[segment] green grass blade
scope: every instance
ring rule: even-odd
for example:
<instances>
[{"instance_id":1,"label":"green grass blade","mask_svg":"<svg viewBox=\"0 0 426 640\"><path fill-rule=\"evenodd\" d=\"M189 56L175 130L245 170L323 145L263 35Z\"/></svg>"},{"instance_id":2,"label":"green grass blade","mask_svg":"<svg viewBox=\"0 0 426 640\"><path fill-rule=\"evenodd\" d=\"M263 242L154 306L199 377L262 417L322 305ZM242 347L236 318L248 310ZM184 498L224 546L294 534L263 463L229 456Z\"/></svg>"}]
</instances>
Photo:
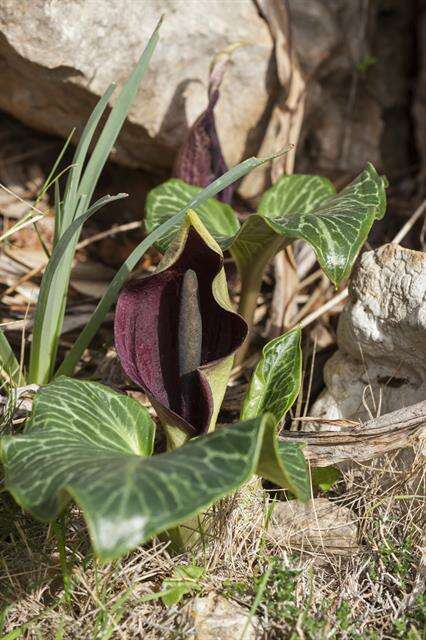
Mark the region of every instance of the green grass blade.
<instances>
[{"instance_id":1,"label":"green grass blade","mask_svg":"<svg viewBox=\"0 0 426 640\"><path fill-rule=\"evenodd\" d=\"M191 208L195 208L206 200L214 196L223 189L239 179L255 168L271 160L281 154L276 154L267 158L260 159L253 157L246 160L234 167L197 194L184 208L152 232L135 248L114 277L108 288L89 321L59 368L56 375L72 375L75 367L84 351L90 343L111 307L116 300L121 289L131 272L148 249L171 229L182 221L187 211Z\"/></svg>"},{"instance_id":2,"label":"green grass blade","mask_svg":"<svg viewBox=\"0 0 426 640\"><path fill-rule=\"evenodd\" d=\"M131 105L136 95L142 78L147 69L159 39L159 31L162 21L162 17L158 23L135 68L119 95L99 138L95 148L87 165L79 187L79 193L86 196L85 207L89 204L97 181L111 151L128 113ZM79 204L76 215L80 215L84 209L84 204Z\"/></svg>"},{"instance_id":3,"label":"green grass blade","mask_svg":"<svg viewBox=\"0 0 426 640\"><path fill-rule=\"evenodd\" d=\"M49 311L54 304L62 306L64 302L64 289L55 290L54 282L62 261L66 256L67 249L74 239L84 222L106 204L124 198L128 194L119 194L115 196L105 196L96 202L77 220L70 225L59 240L52 254L43 276L38 299L34 321L34 328L30 362L29 379L32 383L42 384L48 381L52 362L55 356L56 345L50 338L57 317L52 317Z\"/></svg>"},{"instance_id":4,"label":"green grass blade","mask_svg":"<svg viewBox=\"0 0 426 640\"><path fill-rule=\"evenodd\" d=\"M57 175L55 175L61 161L76 129L74 128L69 135L64 144L56 160L38 195L34 206L37 206L53 182L55 185L55 202L56 200L56 189L59 182L59 178L70 168L68 167L63 170ZM37 221L33 221L33 225L38 237L38 239L47 258L50 259L50 252L41 235L37 226ZM58 220L55 215L54 243L56 241L58 234Z\"/></svg>"},{"instance_id":5,"label":"green grass blade","mask_svg":"<svg viewBox=\"0 0 426 640\"><path fill-rule=\"evenodd\" d=\"M3 331L0 328L0 380L4 379L6 375L10 383L16 386L21 386L25 383L23 375L20 371L20 365L14 354L12 348Z\"/></svg>"},{"instance_id":6,"label":"green grass blade","mask_svg":"<svg viewBox=\"0 0 426 640\"><path fill-rule=\"evenodd\" d=\"M0 244L2 243L10 237L15 233L29 225L43 218L45 216L42 212L31 210L26 214L11 227L5 232L0 236Z\"/></svg>"},{"instance_id":7,"label":"green grass blade","mask_svg":"<svg viewBox=\"0 0 426 640\"><path fill-rule=\"evenodd\" d=\"M54 239L53 246L55 246L59 238L59 232L62 224L63 210L62 205L59 185L59 181L56 179L54 187L54 198L55 220Z\"/></svg>"},{"instance_id":8,"label":"green grass blade","mask_svg":"<svg viewBox=\"0 0 426 640\"><path fill-rule=\"evenodd\" d=\"M95 130L114 88L112 85L100 100L85 129L76 152L74 165L67 182L61 215L61 226L56 235L59 239L76 218L85 216L100 174L126 117L159 38L158 33L161 22L160 20L131 76L123 88L111 112L80 180L83 164ZM50 282L50 288L37 303L33 342L31 347L30 370L30 378L39 385L48 381L51 375L64 316L67 292L75 249L81 225L78 225L68 244Z\"/></svg>"},{"instance_id":9,"label":"green grass blade","mask_svg":"<svg viewBox=\"0 0 426 640\"><path fill-rule=\"evenodd\" d=\"M71 140L74 130L74 128L66 140L50 172L41 189L33 206L33 209L36 209L38 204L51 185L53 181L57 180L58 176L53 177ZM0 243L21 229L30 224L35 224L39 219L43 218L43 213L30 211L19 220L0 237ZM38 232L37 226L35 227L37 234ZM56 232L56 223L55 225L55 234Z\"/></svg>"},{"instance_id":10,"label":"green grass blade","mask_svg":"<svg viewBox=\"0 0 426 640\"><path fill-rule=\"evenodd\" d=\"M85 126L76 149L73 159L73 167L68 177L65 188L64 199L64 218L61 224L62 232L71 223L74 218L77 202L77 192L83 167L91 141L101 118L115 89L115 84L111 84L100 99L91 114Z\"/></svg>"},{"instance_id":11,"label":"green grass blade","mask_svg":"<svg viewBox=\"0 0 426 640\"><path fill-rule=\"evenodd\" d=\"M57 158L56 159L52 168L41 189L37 198L37 202L40 201L53 182L54 182L60 177L55 175L58 168L75 132L75 128L73 128L65 142Z\"/></svg>"}]
</instances>

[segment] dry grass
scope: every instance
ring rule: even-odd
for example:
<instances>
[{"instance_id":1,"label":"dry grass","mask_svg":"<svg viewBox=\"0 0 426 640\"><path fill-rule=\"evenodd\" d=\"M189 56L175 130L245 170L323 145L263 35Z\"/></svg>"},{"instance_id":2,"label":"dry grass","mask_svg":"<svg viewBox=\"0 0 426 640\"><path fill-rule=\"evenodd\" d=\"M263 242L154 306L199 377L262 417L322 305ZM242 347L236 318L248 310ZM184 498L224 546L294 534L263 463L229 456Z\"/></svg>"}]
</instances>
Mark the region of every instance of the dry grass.
<instances>
[{"instance_id":1,"label":"dry grass","mask_svg":"<svg viewBox=\"0 0 426 640\"><path fill-rule=\"evenodd\" d=\"M253 482L237 495L221 502L213 511L214 529L191 555L171 557L166 544L156 541L130 554L121 561L102 566L92 557L83 520L75 509L68 516L67 555L70 566L68 588L64 588L56 542L49 528L36 523L19 512L7 495L3 497L1 515L0 628L4 638L81 639L133 638L162 639L192 637L180 606L166 608L153 594L161 590L162 582L179 562L193 562L206 568L202 583L202 595L214 590L250 608L266 567L272 562L273 568L256 613L262 625L264 638L421 638L422 621L417 595L422 594L422 532L424 524L424 505L420 496L424 493L424 467L420 455L408 461L404 453L380 459L370 465L346 470L342 479L330 495L330 499L351 509L359 525L359 550L350 556L339 557L327 554L327 549L297 555L286 543L272 546L265 536L265 524L270 494Z\"/></svg>"},{"instance_id":2,"label":"dry grass","mask_svg":"<svg viewBox=\"0 0 426 640\"><path fill-rule=\"evenodd\" d=\"M191 629L183 613L184 604L166 609L158 596L164 579L170 576L178 563L195 563L205 568L200 595L218 592L250 609L257 596L260 601L256 611L265 639L307 639L421 638L424 621L418 599L424 589L424 566L422 562L424 519L424 458L399 454L345 470L339 483L328 495L329 499L350 509L358 526L358 551L346 556L332 555L327 548L296 553L283 538L280 544L272 544L265 534L271 498L285 498L284 494L261 490L257 481L215 506L211 513L212 529L193 553L173 558L166 544L155 540L117 562L102 565L93 558L82 514L74 508L68 515L66 545L68 568L65 583L56 542L51 529L22 514L6 493L0 493L0 640L27 638L33 640L182 639L191 637ZM307 331L318 350L334 343L334 319L341 309L343 291L335 299L332 285L324 285L308 251L306 273L302 274L301 256L288 305L277 326L268 321L269 310L274 307L274 291L289 273L267 274L255 322L264 338L271 338L298 320L307 325L316 320L315 326ZM22 321L38 288L37 274L24 268L22 273L12 273L7 295L3 292L2 323ZM27 185L21 195L28 200L35 197L44 176L9 176L10 171L21 171L21 162L7 167L4 160L0 164L0 182ZM243 393L240 368L235 374L224 417L237 416ZM293 427L307 414L315 356L306 372L308 382L306 394L295 407ZM105 370L97 372L105 383L111 382L114 375L113 360L101 352ZM16 238L18 247L35 249L36 234L28 232ZM269 567L271 573L263 591L259 591L262 577ZM4 211L8 202L1 203L5 227L13 222ZM102 232L92 237L91 241L105 238ZM312 349L305 346L304 362ZM88 363L97 369L93 356Z\"/></svg>"}]
</instances>

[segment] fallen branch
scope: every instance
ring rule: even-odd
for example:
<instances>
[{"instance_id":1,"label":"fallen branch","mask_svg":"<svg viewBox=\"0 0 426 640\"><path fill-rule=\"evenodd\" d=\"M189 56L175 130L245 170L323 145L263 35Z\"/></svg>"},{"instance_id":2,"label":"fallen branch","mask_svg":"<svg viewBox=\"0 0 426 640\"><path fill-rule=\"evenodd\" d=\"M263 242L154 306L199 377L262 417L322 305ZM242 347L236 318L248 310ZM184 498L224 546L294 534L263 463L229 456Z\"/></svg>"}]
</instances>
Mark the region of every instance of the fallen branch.
<instances>
[{"instance_id":1,"label":"fallen branch","mask_svg":"<svg viewBox=\"0 0 426 640\"><path fill-rule=\"evenodd\" d=\"M333 431L311 432L288 432L281 440L296 442L306 444L303 450L305 457L314 467L322 467L348 461L362 462L389 452L412 445L422 437L426 437L426 400L414 405L394 411L355 427L345 428L338 432ZM314 422L321 423L321 419L316 419Z\"/></svg>"}]
</instances>

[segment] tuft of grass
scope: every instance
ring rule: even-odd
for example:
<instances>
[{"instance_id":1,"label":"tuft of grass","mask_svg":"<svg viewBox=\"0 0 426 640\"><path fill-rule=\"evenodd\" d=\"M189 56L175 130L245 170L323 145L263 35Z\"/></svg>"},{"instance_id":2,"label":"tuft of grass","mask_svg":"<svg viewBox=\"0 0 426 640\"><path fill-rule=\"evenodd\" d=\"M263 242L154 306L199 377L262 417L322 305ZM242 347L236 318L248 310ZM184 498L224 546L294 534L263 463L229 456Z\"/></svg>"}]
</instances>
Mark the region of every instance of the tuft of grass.
<instances>
[{"instance_id":1,"label":"tuft of grass","mask_svg":"<svg viewBox=\"0 0 426 640\"><path fill-rule=\"evenodd\" d=\"M425 598L422 592L422 534L424 527L424 505L421 498L424 462L418 455L409 465L401 465L401 455L392 455L365 466L347 469L338 485L329 494L330 499L351 509L358 522L360 550L351 556L333 556L318 550L299 555L283 540L282 544L272 544L264 533L272 503L258 481L253 481L237 494L220 502L202 524L206 534L202 545L190 555L171 556L167 544L153 541L119 561L102 565L93 557L80 512L74 508L69 513L67 535L63 542L67 557L67 588L65 592L59 554L52 530L24 515L3 492L0 496L0 638L53 639L73 640L77 638L99 640L143 637L149 640L174 640L190 638L190 624L184 614L186 602L194 595L187 593L178 604L167 607L160 600L164 582L174 578L176 566L197 565L205 568L197 596L213 591L239 603L256 616L263 630L263 639L319 640L335 638L345 640L422 640L425 626Z\"/></svg>"}]
</instances>

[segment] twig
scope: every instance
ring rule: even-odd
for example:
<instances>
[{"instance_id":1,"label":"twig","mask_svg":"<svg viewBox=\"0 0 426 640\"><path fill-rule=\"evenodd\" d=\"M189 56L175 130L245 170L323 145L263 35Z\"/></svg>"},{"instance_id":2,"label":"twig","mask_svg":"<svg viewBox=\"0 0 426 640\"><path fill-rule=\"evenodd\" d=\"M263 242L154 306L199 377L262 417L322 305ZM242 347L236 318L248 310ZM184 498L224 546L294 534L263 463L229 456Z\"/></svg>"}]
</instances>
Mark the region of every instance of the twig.
<instances>
[{"instance_id":1,"label":"twig","mask_svg":"<svg viewBox=\"0 0 426 640\"><path fill-rule=\"evenodd\" d=\"M20 278L16 283L12 285L1 294L0 299L13 293L23 284L37 275L44 269L47 264L47 261L45 261L38 265L29 271Z\"/></svg>"},{"instance_id":2,"label":"twig","mask_svg":"<svg viewBox=\"0 0 426 640\"><path fill-rule=\"evenodd\" d=\"M392 244L399 244L401 241L411 229L426 209L426 200L424 200L420 206L414 212L403 226L396 235L392 241Z\"/></svg>"},{"instance_id":3,"label":"twig","mask_svg":"<svg viewBox=\"0 0 426 640\"><path fill-rule=\"evenodd\" d=\"M296 326L303 317L310 317L305 314L315 305L315 304L320 297L324 294L328 287L328 283L326 278L323 273L322 281L312 294L304 305L295 316L291 319L291 327Z\"/></svg>"},{"instance_id":4,"label":"twig","mask_svg":"<svg viewBox=\"0 0 426 640\"><path fill-rule=\"evenodd\" d=\"M93 235L87 239L83 240L77 245L76 250L84 248L92 243L102 239L106 237L131 230L136 229L141 227L141 221L134 221L132 222L123 224Z\"/></svg>"},{"instance_id":5,"label":"twig","mask_svg":"<svg viewBox=\"0 0 426 640\"><path fill-rule=\"evenodd\" d=\"M80 250L93 243L106 237L138 228L141 226L140 220L117 226L89 237L77 244L76 251ZM23 276L13 285L11 286L2 293L1 297L12 294L19 286L41 273L46 266L47 266L48 260L46 260L29 271ZM12 255L8 256L13 259Z\"/></svg>"},{"instance_id":6,"label":"twig","mask_svg":"<svg viewBox=\"0 0 426 640\"><path fill-rule=\"evenodd\" d=\"M400 409L354 427L343 429L338 432L286 432L285 436L280 436L281 440L295 442L306 445L303 449L304 456L314 467L323 467L349 461L359 462L371 459L394 450L410 446L423 437L426 431L426 400L414 405ZM317 417L316 422L322 422Z\"/></svg>"},{"instance_id":7,"label":"twig","mask_svg":"<svg viewBox=\"0 0 426 640\"><path fill-rule=\"evenodd\" d=\"M304 328L310 324L315 320L337 305L348 297L348 289L347 287L340 292L334 297L307 316L300 322L300 328Z\"/></svg>"},{"instance_id":8,"label":"twig","mask_svg":"<svg viewBox=\"0 0 426 640\"><path fill-rule=\"evenodd\" d=\"M0 183L0 188L7 192L9 194L28 206L28 208L36 212L41 218L45 216L47 214L36 207L36 206L27 201L4 185L4 184Z\"/></svg>"}]
</instances>

